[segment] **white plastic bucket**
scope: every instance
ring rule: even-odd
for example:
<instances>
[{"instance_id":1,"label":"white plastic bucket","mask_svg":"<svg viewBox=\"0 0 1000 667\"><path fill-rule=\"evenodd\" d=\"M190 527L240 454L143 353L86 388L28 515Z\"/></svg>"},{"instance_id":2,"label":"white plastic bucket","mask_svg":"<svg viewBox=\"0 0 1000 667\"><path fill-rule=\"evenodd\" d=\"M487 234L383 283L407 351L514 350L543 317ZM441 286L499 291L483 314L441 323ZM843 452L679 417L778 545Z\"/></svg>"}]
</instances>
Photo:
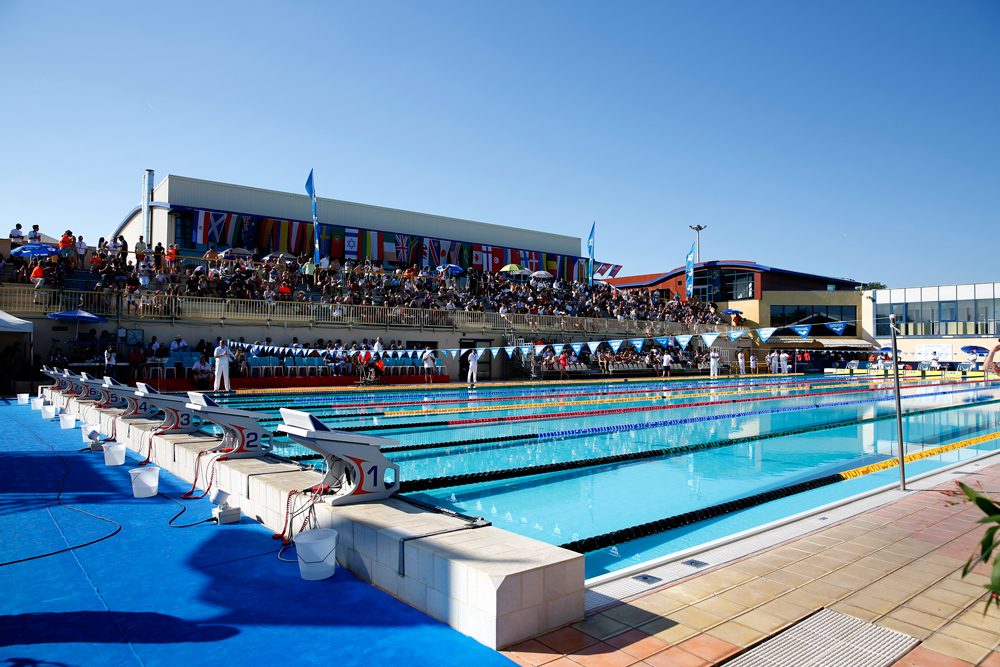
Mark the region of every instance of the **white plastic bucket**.
<instances>
[{"instance_id":1,"label":"white plastic bucket","mask_svg":"<svg viewBox=\"0 0 1000 667\"><path fill-rule=\"evenodd\" d=\"M29 404L29 400L30 394L24 393L17 394L18 405L25 405Z\"/></svg>"},{"instance_id":2,"label":"white plastic bucket","mask_svg":"<svg viewBox=\"0 0 1000 667\"><path fill-rule=\"evenodd\" d=\"M56 417L58 409L54 406L44 406L41 408L42 418L45 419L53 419Z\"/></svg>"},{"instance_id":3,"label":"white plastic bucket","mask_svg":"<svg viewBox=\"0 0 1000 667\"><path fill-rule=\"evenodd\" d=\"M110 466L124 465L126 452L126 445L122 443L112 442L103 445L105 465Z\"/></svg>"},{"instance_id":4,"label":"white plastic bucket","mask_svg":"<svg viewBox=\"0 0 1000 667\"><path fill-rule=\"evenodd\" d=\"M75 428L76 424L76 419L75 415L65 414L61 414L59 417L60 421L60 425L61 429L71 429Z\"/></svg>"},{"instance_id":5,"label":"white plastic bucket","mask_svg":"<svg viewBox=\"0 0 1000 667\"><path fill-rule=\"evenodd\" d=\"M147 466L143 467L130 469L131 480L134 498L145 498L157 495L158 491L158 475L161 468L154 466Z\"/></svg>"},{"instance_id":6,"label":"white plastic bucket","mask_svg":"<svg viewBox=\"0 0 1000 667\"><path fill-rule=\"evenodd\" d=\"M89 442L95 439L99 439L101 434L98 425L90 423L86 423L81 426L81 434L83 442Z\"/></svg>"},{"instance_id":7,"label":"white plastic bucket","mask_svg":"<svg viewBox=\"0 0 1000 667\"><path fill-rule=\"evenodd\" d=\"M336 530L320 528L305 531L295 536L294 540L301 577L306 580L320 580L328 578L334 575L336 567L336 550L339 540L339 536Z\"/></svg>"},{"instance_id":8,"label":"white plastic bucket","mask_svg":"<svg viewBox=\"0 0 1000 667\"><path fill-rule=\"evenodd\" d=\"M32 398L30 400L31 410L41 410L45 403L45 398Z\"/></svg>"}]
</instances>

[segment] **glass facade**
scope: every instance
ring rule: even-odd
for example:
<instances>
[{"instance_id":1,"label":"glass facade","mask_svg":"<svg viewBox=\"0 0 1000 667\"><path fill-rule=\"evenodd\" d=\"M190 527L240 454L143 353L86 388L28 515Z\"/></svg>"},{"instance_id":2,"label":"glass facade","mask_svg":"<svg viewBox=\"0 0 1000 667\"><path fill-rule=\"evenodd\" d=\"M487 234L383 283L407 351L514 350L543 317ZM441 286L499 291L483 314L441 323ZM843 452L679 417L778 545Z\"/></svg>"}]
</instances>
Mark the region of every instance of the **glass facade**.
<instances>
[{"instance_id":1,"label":"glass facade","mask_svg":"<svg viewBox=\"0 0 1000 667\"><path fill-rule=\"evenodd\" d=\"M998 331L995 298L990 298L930 300L929 301L890 303L875 302L875 337L890 337L889 314L895 314L900 326L899 336L996 336Z\"/></svg>"},{"instance_id":2,"label":"glass facade","mask_svg":"<svg viewBox=\"0 0 1000 667\"><path fill-rule=\"evenodd\" d=\"M693 283L693 299L705 302L711 302L754 299L754 272L737 269L723 269L713 268L695 272Z\"/></svg>"},{"instance_id":3,"label":"glass facade","mask_svg":"<svg viewBox=\"0 0 1000 667\"><path fill-rule=\"evenodd\" d=\"M852 305L847 306L771 305L770 310L770 326L779 328L775 336L798 335L788 327L795 325L820 325L831 322L848 322L842 336L857 336L857 307ZM815 330L811 334L816 336L822 335ZM826 330L832 336L836 336L834 332Z\"/></svg>"}]
</instances>

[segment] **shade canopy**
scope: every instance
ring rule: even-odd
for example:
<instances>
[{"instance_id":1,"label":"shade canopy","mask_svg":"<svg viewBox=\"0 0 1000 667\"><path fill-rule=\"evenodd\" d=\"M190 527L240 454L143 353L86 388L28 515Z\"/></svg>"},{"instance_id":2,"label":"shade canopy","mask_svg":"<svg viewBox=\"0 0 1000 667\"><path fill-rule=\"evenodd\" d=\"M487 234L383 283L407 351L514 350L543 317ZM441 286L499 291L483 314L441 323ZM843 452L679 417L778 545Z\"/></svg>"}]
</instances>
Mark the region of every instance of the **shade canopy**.
<instances>
[{"instance_id":1,"label":"shade canopy","mask_svg":"<svg viewBox=\"0 0 1000 667\"><path fill-rule=\"evenodd\" d=\"M537 271L531 274L531 277L534 278L551 279L554 277L551 273L541 270L543 271Z\"/></svg>"},{"instance_id":2,"label":"shade canopy","mask_svg":"<svg viewBox=\"0 0 1000 667\"><path fill-rule=\"evenodd\" d=\"M439 266L435 269L439 272L446 272L452 275L460 275L465 272L460 266L452 264L443 264Z\"/></svg>"},{"instance_id":3,"label":"shade canopy","mask_svg":"<svg viewBox=\"0 0 1000 667\"><path fill-rule=\"evenodd\" d=\"M44 244L27 244L11 250L10 256L15 257L33 258L40 257L49 257L59 255L60 251L57 247Z\"/></svg>"},{"instance_id":4,"label":"shade canopy","mask_svg":"<svg viewBox=\"0 0 1000 667\"><path fill-rule=\"evenodd\" d=\"M23 320L0 310L0 332L29 333L33 333L33 324L29 321Z\"/></svg>"},{"instance_id":5,"label":"shade canopy","mask_svg":"<svg viewBox=\"0 0 1000 667\"><path fill-rule=\"evenodd\" d=\"M969 354L984 355L989 353L989 350L981 346L969 345L961 348L961 351Z\"/></svg>"}]
</instances>

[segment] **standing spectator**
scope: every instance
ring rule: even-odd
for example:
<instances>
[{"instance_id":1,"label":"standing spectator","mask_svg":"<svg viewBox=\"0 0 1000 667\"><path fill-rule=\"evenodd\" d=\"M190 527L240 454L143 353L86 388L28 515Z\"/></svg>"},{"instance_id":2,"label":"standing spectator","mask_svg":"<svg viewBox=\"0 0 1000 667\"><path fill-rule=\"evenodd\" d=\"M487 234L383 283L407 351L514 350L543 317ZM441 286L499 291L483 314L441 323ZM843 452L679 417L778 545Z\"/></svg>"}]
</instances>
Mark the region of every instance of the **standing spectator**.
<instances>
[{"instance_id":1,"label":"standing spectator","mask_svg":"<svg viewBox=\"0 0 1000 667\"><path fill-rule=\"evenodd\" d=\"M566 348L564 347L558 359L559 363L560 376L559 379L561 380L565 377L567 380L570 377L567 371L568 358L568 354Z\"/></svg>"},{"instance_id":2,"label":"standing spectator","mask_svg":"<svg viewBox=\"0 0 1000 667\"><path fill-rule=\"evenodd\" d=\"M24 241L24 234L22 231L22 223L17 223L10 233L11 248L20 247Z\"/></svg>"},{"instance_id":3,"label":"standing spectator","mask_svg":"<svg viewBox=\"0 0 1000 667\"><path fill-rule=\"evenodd\" d=\"M787 351L782 351L779 357L780 362L781 366L781 370L782 374L789 374L789 355Z\"/></svg>"},{"instance_id":4,"label":"standing spectator","mask_svg":"<svg viewBox=\"0 0 1000 667\"><path fill-rule=\"evenodd\" d=\"M225 391L231 391L230 384L229 371L230 351L225 341L220 338L214 350L213 355L215 360L216 366L214 386L214 391L219 391L224 379Z\"/></svg>"},{"instance_id":5,"label":"standing spectator","mask_svg":"<svg viewBox=\"0 0 1000 667\"><path fill-rule=\"evenodd\" d=\"M718 377L719 373L719 361L720 355L719 351L717 347L712 347L710 354L710 377Z\"/></svg>"},{"instance_id":6,"label":"standing spectator","mask_svg":"<svg viewBox=\"0 0 1000 667\"><path fill-rule=\"evenodd\" d=\"M427 383L432 383L433 381L432 377L436 358L434 353L429 346L425 346L425 350L421 356L424 364L423 369Z\"/></svg>"},{"instance_id":7,"label":"standing spectator","mask_svg":"<svg viewBox=\"0 0 1000 667\"><path fill-rule=\"evenodd\" d=\"M140 235L134 249L136 256L136 264L137 266L142 263L145 258L145 251L147 246L143 239L144 239L143 235Z\"/></svg>"},{"instance_id":8,"label":"standing spectator","mask_svg":"<svg viewBox=\"0 0 1000 667\"><path fill-rule=\"evenodd\" d=\"M117 367L117 362L115 350L113 345L110 345L105 351L104 355L105 361L105 376L110 377L114 380Z\"/></svg>"},{"instance_id":9,"label":"standing spectator","mask_svg":"<svg viewBox=\"0 0 1000 667\"><path fill-rule=\"evenodd\" d=\"M86 268L86 255L88 248L83 236L79 235L76 242L76 260L77 268Z\"/></svg>"},{"instance_id":10,"label":"standing spectator","mask_svg":"<svg viewBox=\"0 0 1000 667\"><path fill-rule=\"evenodd\" d=\"M744 375L746 374L745 365L745 356L743 350L741 349L738 354L738 358L739 374Z\"/></svg>"},{"instance_id":11,"label":"standing spectator","mask_svg":"<svg viewBox=\"0 0 1000 667\"><path fill-rule=\"evenodd\" d=\"M468 358L468 374L467 381L468 379L470 389L474 389L477 378L479 357L478 351L475 349L471 349Z\"/></svg>"},{"instance_id":12,"label":"standing spectator","mask_svg":"<svg viewBox=\"0 0 1000 667\"><path fill-rule=\"evenodd\" d=\"M76 243L71 231L72 230L66 230L59 242L60 256L72 264L74 263L75 247Z\"/></svg>"},{"instance_id":13,"label":"standing spectator","mask_svg":"<svg viewBox=\"0 0 1000 667\"><path fill-rule=\"evenodd\" d=\"M128 260L127 256L129 251L129 247L125 237L121 235L118 240L118 255L120 263L124 266Z\"/></svg>"},{"instance_id":14,"label":"standing spectator","mask_svg":"<svg viewBox=\"0 0 1000 667\"><path fill-rule=\"evenodd\" d=\"M32 228L28 233L28 243L41 243L41 235L39 229L39 225L35 224Z\"/></svg>"}]
</instances>

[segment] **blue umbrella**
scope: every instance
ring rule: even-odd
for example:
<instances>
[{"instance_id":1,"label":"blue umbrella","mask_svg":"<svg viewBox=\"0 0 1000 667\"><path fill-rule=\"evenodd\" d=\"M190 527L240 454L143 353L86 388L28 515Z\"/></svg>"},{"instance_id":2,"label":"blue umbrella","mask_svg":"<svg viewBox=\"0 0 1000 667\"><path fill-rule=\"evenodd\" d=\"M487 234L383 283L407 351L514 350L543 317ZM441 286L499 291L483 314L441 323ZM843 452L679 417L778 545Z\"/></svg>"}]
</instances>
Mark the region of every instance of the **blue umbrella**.
<instances>
[{"instance_id":1,"label":"blue umbrella","mask_svg":"<svg viewBox=\"0 0 1000 667\"><path fill-rule=\"evenodd\" d=\"M49 313L48 318L64 322L108 323L108 319L82 310L73 310L54 313Z\"/></svg>"},{"instance_id":2,"label":"blue umbrella","mask_svg":"<svg viewBox=\"0 0 1000 667\"><path fill-rule=\"evenodd\" d=\"M979 346L969 345L961 348L961 351L967 353L967 354L984 355L988 354L990 352L986 348Z\"/></svg>"},{"instance_id":3,"label":"blue umbrella","mask_svg":"<svg viewBox=\"0 0 1000 667\"><path fill-rule=\"evenodd\" d=\"M743 311L738 310L734 309L727 309L723 311L722 310L722 314L731 315L742 315Z\"/></svg>"},{"instance_id":4,"label":"blue umbrella","mask_svg":"<svg viewBox=\"0 0 1000 667\"><path fill-rule=\"evenodd\" d=\"M439 272L446 271L451 275L460 275L465 272L460 266L452 264L445 264L438 266L436 270Z\"/></svg>"},{"instance_id":5,"label":"blue umbrella","mask_svg":"<svg viewBox=\"0 0 1000 667\"><path fill-rule=\"evenodd\" d=\"M15 257L35 258L40 257L48 257L55 256L60 254L60 250L54 246L43 244L27 244L14 249L10 252L10 256Z\"/></svg>"}]
</instances>

